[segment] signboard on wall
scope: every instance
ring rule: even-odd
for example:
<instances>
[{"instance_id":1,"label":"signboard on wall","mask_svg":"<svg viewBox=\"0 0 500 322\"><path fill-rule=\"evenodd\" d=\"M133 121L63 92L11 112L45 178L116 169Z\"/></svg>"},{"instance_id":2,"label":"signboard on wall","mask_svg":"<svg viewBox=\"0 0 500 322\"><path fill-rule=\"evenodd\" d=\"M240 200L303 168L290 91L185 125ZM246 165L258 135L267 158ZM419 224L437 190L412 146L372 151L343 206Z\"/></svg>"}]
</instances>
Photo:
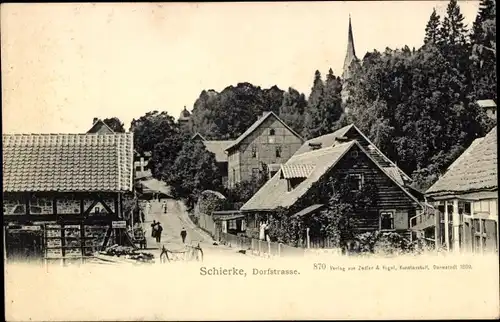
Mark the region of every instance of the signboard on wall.
<instances>
[{"instance_id":1,"label":"signboard on wall","mask_svg":"<svg viewBox=\"0 0 500 322\"><path fill-rule=\"evenodd\" d=\"M126 228L126 221L112 221L112 228Z\"/></svg>"}]
</instances>

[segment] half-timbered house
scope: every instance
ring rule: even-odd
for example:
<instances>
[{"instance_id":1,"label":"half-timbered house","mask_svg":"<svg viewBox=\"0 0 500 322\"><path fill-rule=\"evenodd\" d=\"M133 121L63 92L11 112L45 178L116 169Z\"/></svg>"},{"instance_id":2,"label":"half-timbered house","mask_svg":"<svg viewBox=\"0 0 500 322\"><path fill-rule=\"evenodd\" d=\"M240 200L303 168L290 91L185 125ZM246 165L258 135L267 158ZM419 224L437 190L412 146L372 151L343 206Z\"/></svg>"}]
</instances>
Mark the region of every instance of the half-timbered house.
<instances>
[{"instance_id":1,"label":"half-timbered house","mask_svg":"<svg viewBox=\"0 0 500 322\"><path fill-rule=\"evenodd\" d=\"M114 238L126 238L116 230L126 224L122 214L122 194L133 191L133 133L118 133L102 134L3 134L3 209L7 254L11 257L23 257L31 255L39 258L56 259L85 258L108 243Z\"/></svg>"}]
</instances>

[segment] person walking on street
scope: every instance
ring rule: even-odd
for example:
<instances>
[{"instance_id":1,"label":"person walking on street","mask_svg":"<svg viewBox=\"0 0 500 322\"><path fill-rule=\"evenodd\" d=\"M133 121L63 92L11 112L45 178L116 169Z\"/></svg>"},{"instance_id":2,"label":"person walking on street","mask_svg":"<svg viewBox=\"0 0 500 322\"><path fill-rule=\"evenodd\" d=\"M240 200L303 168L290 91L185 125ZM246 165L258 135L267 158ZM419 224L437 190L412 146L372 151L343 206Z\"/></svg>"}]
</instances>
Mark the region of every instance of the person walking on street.
<instances>
[{"instance_id":1,"label":"person walking on street","mask_svg":"<svg viewBox=\"0 0 500 322\"><path fill-rule=\"evenodd\" d=\"M167 202L165 199L163 203L163 209L165 215L167 212Z\"/></svg>"},{"instance_id":2,"label":"person walking on street","mask_svg":"<svg viewBox=\"0 0 500 322\"><path fill-rule=\"evenodd\" d=\"M154 220L153 219L153 223L151 225L151 237L156 238L156 235L157 227L156 227L158 223Z\"/></svg>"},{"instance_id":3,"label":"person walking on street","mask_svg":"<svg viewBox=\"0 0 500 322\"><path fill-rule=\"evenodd\" d=\"M180 234L182 239L182 242L185 243L185 238L186 240L187 233L184 227L183 227Z\"/></svg>"},{"instance_id":4,"label":"person walking on street","mask_svg":"<svg viewBox=\"0 0 500 322\"><path fill-rule=\"evenodd\" d=\"M156 241L159 245L161 242L161 236L163 229L160 223L158 222L156 230Z\"/></svg>"}]
</instances>

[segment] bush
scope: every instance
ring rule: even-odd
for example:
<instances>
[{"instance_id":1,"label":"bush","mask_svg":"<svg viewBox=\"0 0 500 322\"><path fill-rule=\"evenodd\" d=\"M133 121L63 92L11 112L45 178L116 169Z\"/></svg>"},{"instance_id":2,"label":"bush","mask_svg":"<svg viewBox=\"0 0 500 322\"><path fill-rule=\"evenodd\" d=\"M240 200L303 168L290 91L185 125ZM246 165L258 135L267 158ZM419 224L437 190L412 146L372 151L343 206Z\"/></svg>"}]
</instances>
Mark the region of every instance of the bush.
<instances>
[{"instance_id":1,"label":"bush","mask_svg":"<svg viewBox=\"0 0 500 322\"><path fill-rule=\"evenodd\" d=\"M361 253L373 253L379 255L385 256L398 255L407 253L411 252L415 249L415 245L408 240L397 233L391 232L380 232L369 232L358 235L356 238L360 243L360 249L359 249Z\"/></svg>"}]
</instances>

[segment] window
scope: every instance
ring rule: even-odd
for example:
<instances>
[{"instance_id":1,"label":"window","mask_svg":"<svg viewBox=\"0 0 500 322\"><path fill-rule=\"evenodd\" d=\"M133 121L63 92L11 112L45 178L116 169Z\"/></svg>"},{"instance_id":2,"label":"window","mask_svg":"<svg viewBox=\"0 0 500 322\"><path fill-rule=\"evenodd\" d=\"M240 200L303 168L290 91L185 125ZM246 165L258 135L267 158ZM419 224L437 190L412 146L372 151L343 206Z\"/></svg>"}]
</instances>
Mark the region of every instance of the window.
<instances>
[{"instance_id":1,"label":"window","mask_svg":"<svg viewBox=\"0 0 500 322\"><path fill-rule=\"evenodd\" d=\"M270 129L268 139L268 143L275 143L275 129Z\"/></svg>"},{"instance_id":2,"label":"window","mask_svg":"<svg viewBox=\"0 0 500 322\"><path fill-rule=\"evenodd\" d=\"M257 148L256 146L252 146L252 158L256 158L257 156Z\"/></svg>"},{"instance_id":3,"label":"window","mask_svg":"<svg viewBox=\"0 0 500 322\"><path fill-rule=\"evenodd\" d=\"M135 169L136 173L137 172L141 171L141 166L136 166Z\"/></svg>"},{"instance_id":4,"label":"window","mask_svg":"<svg viewBox=\"0 0 500 322\"><path fill-rule=\"evenodd\" d=\"M281 148L279 145L277 148L276 146L275 153L277 158L280 158L281 156L281 151L282 153Z\"/></svg>"},{"instance_id":5,"label":"window","mask_svg":"<svg viewBox=\"0 0 500 322\"><path fill-rule=\"evenodd\" d=\"M363 183L363 178L362 174L350 174L349 177L349 184L351 188L351 191L357 191L361 190Z\"/></svg>"},{"instance_id":6,"label":"window","mask_svg":"<svg viewBox=\"0 0 500 322\"><path fill-rule=\"evenodd\" d=\"M229 220L228 223L228 229L235 230L237 229L237 224L236 220Z\"/></svg>"},{"instance_id":7,"label":"window","mask_svg":"<svg viewBox=\"0 0 500 322\"><path fill-rule=\"evenodd\" d=\"M287 185L288 191L292 191L294 189L301 183L306 179L304 178L291 178L287 180Z\"/></svg>"},{"instance_id":8,"label":"window","mask_svg":"<svg viewBox=\"0 0 500 322\"><path fill-rule=\"evenodd\" d=\"M384 211L380 213L380 230L393 230L394 228L394 213L390 211Z\"/></svg>"},{"instance_id":9,"label":"window","mask_svg":"<svg viewBox=\"0 0 500 322\"><path fill-rule=\"evenodd\" d=\"M236 177L234 176L236 176L235 169L232 169L232 176L231 180L232 186L234 186L236 181Z\"/></svg>"}]
</instances>

